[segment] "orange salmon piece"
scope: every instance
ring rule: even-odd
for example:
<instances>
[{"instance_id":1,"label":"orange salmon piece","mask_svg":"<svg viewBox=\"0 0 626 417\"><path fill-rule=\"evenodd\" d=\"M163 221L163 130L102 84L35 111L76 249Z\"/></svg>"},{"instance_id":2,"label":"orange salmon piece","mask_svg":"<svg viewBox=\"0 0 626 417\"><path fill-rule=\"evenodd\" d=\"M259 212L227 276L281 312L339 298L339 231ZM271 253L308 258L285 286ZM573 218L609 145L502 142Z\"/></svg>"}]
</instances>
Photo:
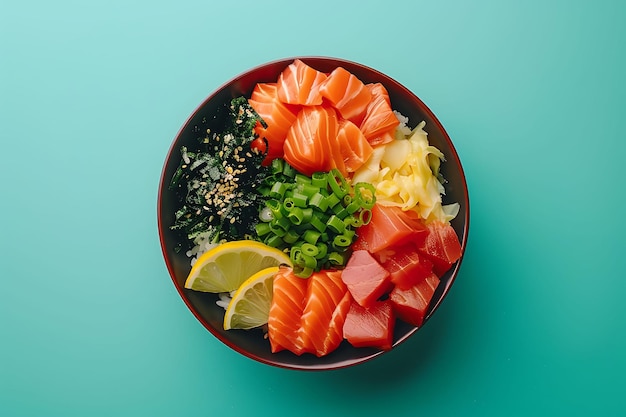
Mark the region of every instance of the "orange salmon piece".
<instances>
[{"instance_id":1,"label":"orange salmon piece","mask_svg":"<svg viewBox=\"0 0 626 417\"><path fill-rule=\"evenodd\" d=\"M391 108L390 99L387 91L383 85L379 83L375 83L365 85L371 91L372 98L367 108L365 116L359 127L370 144L375 146L387 143L394 139L395 130L400 124L398 119Z\"/></svg>"},{"instance_id":2,"label":"orange salmon piece","mask_svg":"<svg viewBox=\"0 0 626 417\"><path fill-rule=\"evenodd\" d=\"M323 98L319 91L319 87L327 77L327 75L307 65L298 58L280 73L277 83L278 91L278 98L284 103L300 105L322 105Z\"/></svg>"},{"instance_id":3,"label":"orange salmon piece","mask_svg":"<svg viewBox=\"0 0 626 417\"><path fill-rule=\"evenodd\" d=\"M338 67L331 72L324 82L320 85L319 90L320 94L330 102L338 111L342 117L358 124L362 121L372 97L370 90L366 87L364 83L353 74L341 67Z\"/></svg>"},{"instance_id":4,"label":"orange salmon piece","mask_svg":"<svg viewBox=\"0 0 626 417\"><path fill-rule=\"evenodd\" d=\"M343 329L345 318L351 305L351 297L346 286L342 281L341 271L320 271L312 274L308 279L308 290L307 297L301 320L300 338L304 341L304 350L320 357L324 356L336 349L343 340Z\"/></svg>"},{"instance_id":5,"label":"orange salmon piece","mask_svg":"<svg viewBox=\"0 0 626 417\"><path fill-rule=\"evenodd\" d=\"M346 119L340 119L337 134L337 140L342 158L345 166L345 171L348 173L354 172L364 164L368 160L372 153L373 149L357 125Z\"/></svg>"},{"instance_id":6,"label":"orange salmon piece","mask_svg":"<svg viewBox=\"0 0 626 417\"><path fill-rule=\"evenodd\" d=\"M299 172L309 176L318 171L327 171L336 167L343 172L343 160L340 155L336 138L338 127L338 118L336 112L332 107L322 106L308 106L302 108L298 114L296 120L290 128L284 143L284 159Z\"/></svg>"},{"instance_id":7,"label":"orange salmon piece","mask_svg":"<svg viewBox=\"0 0 626 417\"><path fill-rule=\"evenodd\" d=\"M352 302L351 296L341 277L341 271L324 271L314 272L307 280L294 276L292 268L282 267L274 278L272 300L268 320L268 335L272 352L276 353L282 350L288 350L297 355L305 353L310 353L320 357L326 355L336 349L343 340L344 323Z\"/></svg>"},{"instance_id":8,"label":"orange salmon piece","mask_svg":"<svg viewBox=\"0 0 626 417\"><path fill-rule=\"evenodd\" d=\"M282 267L274 277L272 301L271 300L268 322L268 336L270 343L272 354L286 349L300 356L304 351L304 343L300 332L302 314L304 310L308 284L307 280L294 276L292 268Z\"/></svg>"},{"instance_id":9,"label":"orange salmon piece","mask_svg":"<svg viewBox=\"0 0 626 417\"><path fill-rule=\"evenodd\" d=\"M269 164L272 159L283 157L283 145L288 131L295 120L299 107L282 103L278 98L276 83L259 83L255 87L249 100L250 104L266 123L268 127L263 127L259 122L254 130L258 136L266 139L268 144L268 152L263 164Z\"/></svg>"}]
</instances>

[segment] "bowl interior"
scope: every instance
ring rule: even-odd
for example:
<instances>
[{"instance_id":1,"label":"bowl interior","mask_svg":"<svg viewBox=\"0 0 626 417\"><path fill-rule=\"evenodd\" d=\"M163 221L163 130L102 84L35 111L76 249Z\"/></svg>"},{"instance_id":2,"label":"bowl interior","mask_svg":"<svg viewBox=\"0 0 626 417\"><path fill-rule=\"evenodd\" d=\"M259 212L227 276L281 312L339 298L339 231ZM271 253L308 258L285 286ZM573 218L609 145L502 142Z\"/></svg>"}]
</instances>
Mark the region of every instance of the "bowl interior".
<instances>
[{"instance_id":1,"label":"bowl interior","mask_svg":"<svg viewBox=\"0 0 626 417\"><path fill-rule=\"evenodd\" d=\"M224 118L223 105L231 99L242 95L249 97L257 82L275 82L281 71L295 59L291 58L273 62L251 69L228 82L214 92L195 110L180 130L169 150L163 169L159 187L158 202L158 223L161 245L166 264L176 289L190 310L209 331L226 345L246 356L263 363L286 368L308 370L319 370L345 367L366 361L384 353L378 350L352 347L345 342L336 350L327 356L320 358L310 355L297 356L285 351L275 354L271 353L269 343L259 330L244 331L236 330L225 331L222 327L224 310L216 305L217 295L202 293L184 289L184 282L190 269L190 264L184 250L177 253L174 248L180 240L180 236L168 228L174 222L174 213L180 206L173 191L168 189L169 182L180 161L180 147L184 145L191 149L198 146L197 138L205 135L207 128L217 132L222 127ZM333 58L317 57L300 57L302 61L320 71L329 72L338 66L342 66L366 83L379 82L385 86L389 93L393 108L409 118L409 124L411 128L424 119L426 123L425 129L428 133L429 142L443 152L447 159L440 169L447 180L444 203L459 202L460 208L458 216L451 222L459 237L464 253L468 235L469 221L469 202L465 176L457 153L449 137L436 117L416 95L391 78L377 71L357 63ZM462 258L443 276L433 299L424 323L431 317L449 290L459 270ZM418 329L398 320L395 331L394 346L404 341Z\"/></svg>"}]
</instances>

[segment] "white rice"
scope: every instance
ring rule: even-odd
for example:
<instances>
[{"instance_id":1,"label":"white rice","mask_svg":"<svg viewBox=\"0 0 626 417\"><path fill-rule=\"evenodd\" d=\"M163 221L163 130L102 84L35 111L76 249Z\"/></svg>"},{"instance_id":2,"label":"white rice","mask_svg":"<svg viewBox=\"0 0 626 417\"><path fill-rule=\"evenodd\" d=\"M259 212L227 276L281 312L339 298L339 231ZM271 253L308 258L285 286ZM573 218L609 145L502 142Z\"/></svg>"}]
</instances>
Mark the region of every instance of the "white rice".
<instances>
[{"instance_id":1,"label":"white rice","mask_svg":"<svg viewBox=\"0 0 626 417\"><path fill-rule=\"evenodd\" d=\"M400 123L400 124L397 129L397 130L405 136L409 135L411 132L411 130L408 126L409 119L398 111L395 110L393 111Z\"/></svg>"},{"instance_id":2,"label":"white rice","mask_svg":"<svg viewBox=\"0 0 626 417\"><path fill-rule=\"evenodd\" d=\"M192 267L199 257L206 252L212 248L219 245L217 243L213 243L209 241L209 232L198 235L193 241L194 245L190 250L185 253L187 257L191 258L190 262Z\"/></svg>"},{"instance_id":3,"label":"white rice","mask_svg":"<svg viewBox=\"0 0 626 417\"><path fill-rule=\"evenodd\" d=\"M232 298L232 294L230 293L220 293L218 294L219 298L216 302L217 305L221 307L225 310L227 309L230 302Z\"/></svg>"}]
</instances>

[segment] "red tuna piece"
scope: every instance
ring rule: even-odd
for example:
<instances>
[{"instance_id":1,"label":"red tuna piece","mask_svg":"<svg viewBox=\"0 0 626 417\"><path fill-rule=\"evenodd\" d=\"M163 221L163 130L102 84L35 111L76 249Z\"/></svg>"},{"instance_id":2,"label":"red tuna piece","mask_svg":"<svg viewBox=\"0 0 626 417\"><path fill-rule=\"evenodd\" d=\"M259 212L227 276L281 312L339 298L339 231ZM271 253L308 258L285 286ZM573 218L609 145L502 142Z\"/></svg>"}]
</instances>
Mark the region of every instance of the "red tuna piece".
<instances>
[{"instance_id":1,"label":"red tuna piece","mask_svg":"<svg viewBox=\"0 0 626 417\"><path fill-rule=\"evenodd\" d=\"M357 250L352 253L342 273L342 278L354 300L360 305L364 307L369 307L390 288L389 272L380 265L367 250Z\"/></svg>"},{"instance_id":2,"label":"red tuna piece","mask_svg":"<svg viewBox=\"0 0 626 417\"><path fill-rule=\"evenodd\" d=\"M391 349L393 341L393 334L395 322L395 316L393 312L392 305L389 300L375 302L370 308L364 308L354 301L352 302L344 323L343 332L344 338L353 346L358 348L365 347L371 347L386 350Z\"/></svg>"},{"instance_id":3,"label":"red tuna piece","mask_svg":"<svg viewBox=\"0 0 626 417\"><path fill-rule=\"evenodd\" d=\"M422 326L429 304L440 281L438 277L433 272L424 279L415 285L407 289L403 289L396 287L390 292L389 297L393 307L394 312L398 318L414 326Z\"/></svg>"},{"instance_id":4,"label":"red tuna piece","mask_svg":"<svg viewBox=\"0 0 626 417\"><path fill-rule=\"evenodd\" d=\"M461 257L461 246L457 234L451 225L437 221L433 221L427 225L428 233L425 240L418 247L420 253L425 255L433 264L433 271L440 277L451 268L451 266Z\"/></svg>"},{"instance_id":5,"label":"red tuna piece","mask_svg":"<svg viewBox=\"0 0 626 417\"><path fill-rule=\"evenodd\" d=\"M373 206L371 213L371 221L366 225L362 226L357 229L357 233L358 237L355 243L361 247L368 248L371 253L375 253L390 247L396 247L411 242L421 244L428 234L428 230L416 212L411 210L403 211L401 208L392 206L384 206L378 203Z\"/></svg>"},{"instance_id":6,"label":"red tuna piece","mask_svg":"<svg viewBox=\"0 0 626 417\"><path fill-rule=\"evenodd\" d=\"M384 257L379 258L383 267L390 273L390 280L394 286L403 289L407 289L424 280L428 275L432 274L433 264L425 256L420 254L416 246L412 244L407 244L392 250L385 251Z\"/></svg>"}]
</instances>

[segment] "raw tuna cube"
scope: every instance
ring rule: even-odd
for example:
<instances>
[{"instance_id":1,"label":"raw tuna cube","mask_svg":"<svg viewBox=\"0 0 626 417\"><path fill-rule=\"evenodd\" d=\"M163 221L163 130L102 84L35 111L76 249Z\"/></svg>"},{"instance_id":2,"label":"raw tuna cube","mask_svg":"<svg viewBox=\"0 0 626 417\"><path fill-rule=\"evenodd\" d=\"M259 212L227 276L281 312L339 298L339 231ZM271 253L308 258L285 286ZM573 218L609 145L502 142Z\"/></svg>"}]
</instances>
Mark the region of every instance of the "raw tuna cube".
<instances>
[{"instance_id":1,"label":"raw tuna cube","mask_svg":"<svg viewBox=\"0 0 626 417\"><path fill-rule=\"evenodd\" d=\"M352 302L344 323L343 332L344 337L353 347L371 347L386 350L391 349L393 341L393 334L395 322L395 316L393 312L392 306L389 300L375 302L370 308L364 308L354 301Z\"/></svg>"},{"instance_id":2,"label":"raw tuna cube","mask_svg":"<svg viewBox=\"0 0 626 417\"><path fill-rule=\"evenodd\" d=\"M422 244L418 245L419 251L427 257L433 264L433 271L440 277L461 257L461 246L457 234L451 225L434 221L428 224L428 234Z\"/></svg>"},{"instance_id":3,"label":"raw tuna cube","mask_svg":"<svg viewBox=\"0 0 626 417\"><path fill-rule=\"evenodd\" d=\"M391 288L389 277L389 272L382 267L370 253L365 250L356 250L352 254L347 263L345 268L342 273L342 279L348 288L354 300L363 307L369 307L379 298Z\"/></svg>"},{"instance_id":4,"label":"raw tuna cube","mask_svg":"<svg viewBox=\"0 0 626 417\"><path fill-rule=\"evenodd\" d=\"M420 326L422 325L431 299L440 281L438 277L432 272L430 275L412 287L407 289L403 289L396 287L389 293L389 299L392 304L394 312L398 318L414 326Z\"/></svg>"},{"instance_id":5,"label":"raw tuna cube","mask_svg":"<svg viewBox=\"0 0 626 417\"><path fill-rule=\"evenodd\" d=\"M384 261L380 258L382 266L390 273L390 280L394 286L403 289L407 289L422 281L433 272L433 264L424 255L420 255L416 246L412 244L408 244L386 252Z\"/></svg>"}]
</instances>

